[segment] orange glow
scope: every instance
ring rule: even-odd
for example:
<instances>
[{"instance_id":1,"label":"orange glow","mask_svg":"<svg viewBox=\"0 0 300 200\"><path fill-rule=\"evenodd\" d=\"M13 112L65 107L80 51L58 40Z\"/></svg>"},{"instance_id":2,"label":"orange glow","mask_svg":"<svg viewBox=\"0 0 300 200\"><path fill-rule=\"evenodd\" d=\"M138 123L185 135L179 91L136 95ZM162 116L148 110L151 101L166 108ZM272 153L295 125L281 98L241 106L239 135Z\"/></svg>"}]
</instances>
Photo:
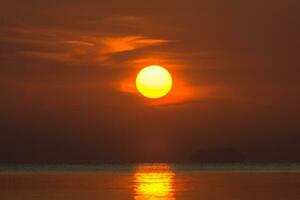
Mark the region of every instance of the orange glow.
<instances>
[{"instance_id":1,"label":"orange glow","mask_svg":"<svg viewBox=\"0 0 300 200\"><path fill-rule=\"evenodd\" d=\"M134 182L135 200L159 200L157 199L164 200L175 200L174 193L174 180L175 174L168 165L159 165L151 166L147 166L142 166L137 169L134 175Z\"/></svg>"},{"instance_id":2,"label":"orange glow","mask_svg":"<svg viewBox=\"0 0 300 200\"><path fill-rule=\"evenodd\" d=\"M172 87L172 91L166 96L162 98L157 99L153 102L150 98L146 103L151 106L152 104L153 106L160 105L164 105L179 104L185 102L208 98L208 97L212 96L215 89L214 88L200 87L202 88L196 87L183 79L180 75L175 72L177 71L172 70L172 77L174 81ZM131 94L136 96L139 97L141 96L137 90L136 88L135 81L135 76L138 72L139 71L134 69L132 73L127 75L128 78L120 81L120 85L117 86L120 91L122 92ZM143 99L143 102L145 102L145 99Z\"/></svg>"},{"instance_id":3,"label":"orange glow","mask_svg":"<svg viewBox=\"0 0 300 200\"><path fill-rule=\"evenodd\" d=\"M140 93L137 91L135 82L136 76L139 72L141 70L141 66L148 66L154 64L161 66L167 66L172 74L173 83L171 92L167 95L154 101L151 99L141 99L141 103L150 106L165 106L190 102L201 100L214 97L215 93L218 88L211 87L193 84L184 71L188 68L188 64L181 60L176 58L176 55L166 52L161 52L159 53L153 53L142 56L137 57L132 60L127 62L126 65L131 71L124 75L125 78L119 81L119 85L113 87L115 87L122 92L134 95L138 98L141 97Z\"/></svg>"}]
</instances>

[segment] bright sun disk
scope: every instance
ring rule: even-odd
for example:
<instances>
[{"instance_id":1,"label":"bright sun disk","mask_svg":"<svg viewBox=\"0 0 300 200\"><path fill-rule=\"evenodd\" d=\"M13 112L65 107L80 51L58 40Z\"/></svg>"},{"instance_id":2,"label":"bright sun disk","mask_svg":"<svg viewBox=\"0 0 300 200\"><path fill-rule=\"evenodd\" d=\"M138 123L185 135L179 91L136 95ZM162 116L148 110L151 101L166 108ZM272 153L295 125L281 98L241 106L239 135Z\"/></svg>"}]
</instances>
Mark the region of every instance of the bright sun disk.
<instances>
[{"instance_id":1,"label":"bright sun disk","mask_svg":"<svg viewBox=\"0 0 300 200\"><path fill-rule=\"evenodd\" d=\"M160 66L156 65L152 65L142 69L138 74L136 78L136 85L137 89L143 96L154 99L163 97L169 93L172 87L173 82L172 79L171 74L164 68Z\"/></svg>"}]
</instances>

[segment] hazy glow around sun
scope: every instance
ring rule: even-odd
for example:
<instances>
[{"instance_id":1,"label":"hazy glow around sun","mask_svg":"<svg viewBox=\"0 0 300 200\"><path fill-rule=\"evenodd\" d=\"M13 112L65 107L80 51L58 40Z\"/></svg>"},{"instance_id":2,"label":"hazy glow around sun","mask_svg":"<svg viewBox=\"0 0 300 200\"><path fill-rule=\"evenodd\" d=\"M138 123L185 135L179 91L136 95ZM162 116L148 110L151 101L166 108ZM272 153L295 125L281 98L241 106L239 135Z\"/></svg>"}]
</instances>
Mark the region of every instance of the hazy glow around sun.
<instances>
[{"instance_id":1,"label":"hazy glow around sun","mask_svg":"<svg viewBox=\"0 0 300 200\"><path fill-rule=\"evenodd\" d=\"M171 75L166 69L160 66L156 65L152 65L142 69L138 74L136 78L136 85L137 89L143 96L154 99L162 97L168 94L170 91L172 87L172 83L173 83Z\"/></svg>"}]
</instances>

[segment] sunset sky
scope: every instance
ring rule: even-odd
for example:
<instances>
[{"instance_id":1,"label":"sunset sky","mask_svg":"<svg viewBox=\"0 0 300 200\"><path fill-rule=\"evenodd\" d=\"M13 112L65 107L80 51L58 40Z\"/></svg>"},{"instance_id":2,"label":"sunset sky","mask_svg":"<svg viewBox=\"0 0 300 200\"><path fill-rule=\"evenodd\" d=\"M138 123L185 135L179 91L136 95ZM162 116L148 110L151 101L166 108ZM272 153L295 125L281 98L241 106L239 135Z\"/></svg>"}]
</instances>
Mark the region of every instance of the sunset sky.
<instances>
[{"instance_id":1,"label":"sunset sky","mask_svg":"<svg viewBox=\"0 0 300 200\"><path fill-rule=\"evenodd\" d=\"M252 162L287 162L300 161L300 64L299 60L300 46L300 2L295 0L195 0L187 1L173 0L133 1L65 0L56 1L50 0L1 0L0 12L0 163L87 163L164 161L175 162ZM172 74L174 83L172 90L167 96L156 100L144 98L135 88L135 79L138 72L147 65L162 65Z\"/></svg>"}]
</instances>

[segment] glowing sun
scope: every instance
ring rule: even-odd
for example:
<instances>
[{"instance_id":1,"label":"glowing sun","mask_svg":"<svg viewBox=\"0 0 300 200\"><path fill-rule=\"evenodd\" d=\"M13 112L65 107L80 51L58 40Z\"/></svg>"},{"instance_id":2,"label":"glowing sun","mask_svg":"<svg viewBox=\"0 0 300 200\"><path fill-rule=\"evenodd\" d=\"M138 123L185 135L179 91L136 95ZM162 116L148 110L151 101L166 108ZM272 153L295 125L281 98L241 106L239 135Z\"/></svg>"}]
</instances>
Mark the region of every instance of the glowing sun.
<instances>
[{"instance_id":1,"label":"glowing sun","mask_svg":"<svg viewBox=\"0 0 300 200\"><path fill-rule=\"evenodd\" d=\"M170 92L173 83L171 74L164 68L160 66L155 65L151 65L142 69L138 74L136 78L136 87L139 92L144 96L153 99L160 98L166 95Z\"/></svg>"}]
</instances>

